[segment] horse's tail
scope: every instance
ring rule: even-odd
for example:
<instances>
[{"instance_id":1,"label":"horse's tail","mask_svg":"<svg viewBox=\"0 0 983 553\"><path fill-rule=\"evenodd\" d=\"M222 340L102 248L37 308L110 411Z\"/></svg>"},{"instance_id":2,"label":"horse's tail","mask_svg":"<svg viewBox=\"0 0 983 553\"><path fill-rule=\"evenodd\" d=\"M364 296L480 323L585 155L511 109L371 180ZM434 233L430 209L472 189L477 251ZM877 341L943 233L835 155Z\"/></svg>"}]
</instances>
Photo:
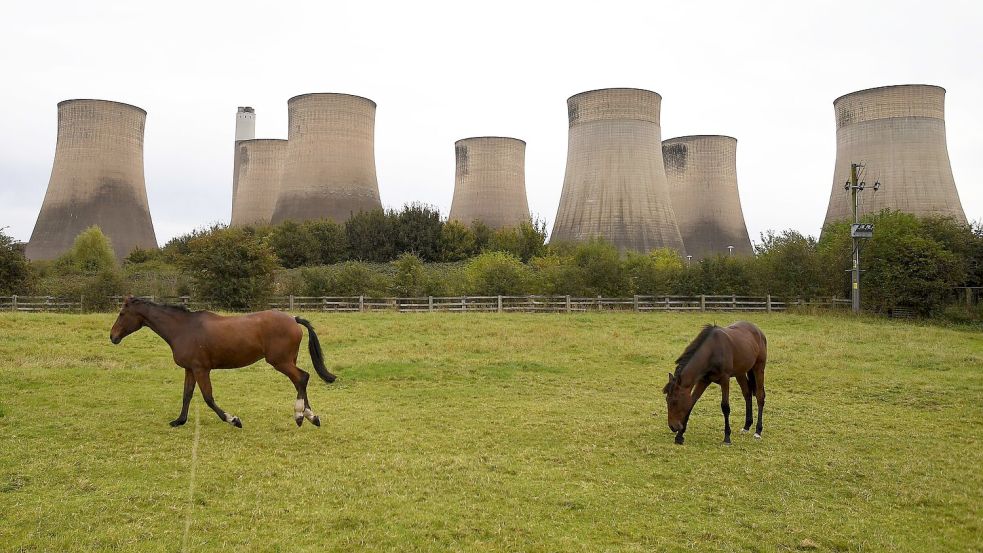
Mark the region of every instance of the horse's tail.
<instances>
[{"instance_id":1,"label":"horse's tail","mask_svg":"<svg viewBox=\"0 0 983 553\"><path fill-rule=\"evenodd\" d=\"M747 377L751 395L756 395L756 380L754 370L752 370L747 372Z\"/></svg>"},{"instance_id":2,"label":"horse's tail","mask_svg":"<svg viewBox=\"0 0 983 553\"><path fill-rule=\"evenodd\" d=\"M318 338L310 322L299 317L295 317L295 321L308 329L309 337L308 349L315 369L317 373L325 382L330 383L336 381L336 376L328 371L324 363L323 355Z\"/></svg>"}]
</instances>

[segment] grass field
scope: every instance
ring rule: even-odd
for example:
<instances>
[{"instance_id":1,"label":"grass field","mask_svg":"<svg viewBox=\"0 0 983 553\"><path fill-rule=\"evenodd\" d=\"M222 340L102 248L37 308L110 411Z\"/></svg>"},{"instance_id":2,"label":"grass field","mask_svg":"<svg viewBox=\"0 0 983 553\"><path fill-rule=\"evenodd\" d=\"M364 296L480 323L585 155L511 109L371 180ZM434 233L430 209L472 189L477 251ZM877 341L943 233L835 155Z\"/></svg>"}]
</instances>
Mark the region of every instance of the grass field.
<instances>
[{"instance_id":1,"label":"grass field","mask_svg":"<svg viewBox=\"0 0 983 553\"><path fill-rule=\"evenodd\" d=\"M293 388L286 378L265 365L213 373L216 401L244 421L242 431L220 422L195 394L188 425L174 430L166 424L178 414L183 371L173 365L167 345L146 328L113 347L107 337L114 315L0 315L0 550L319 551L323 550L632 551L983 551L983 339L978 332L866 319L778 314L750 316L770 337L764 440L735 433L733 447L723 447L718 387L712 387L696 407L684 447L672 444L661 390L673 360L704 322L730 323L734 315L634 314L550 315L312 315L331 369L341 377L331 387L312 378L309 396L324 425L297 428L292 420ZM732 386L735 427L743 420L743 403ZM305 346L301 367L313 373Z\"/></svg>"}]
</instances>

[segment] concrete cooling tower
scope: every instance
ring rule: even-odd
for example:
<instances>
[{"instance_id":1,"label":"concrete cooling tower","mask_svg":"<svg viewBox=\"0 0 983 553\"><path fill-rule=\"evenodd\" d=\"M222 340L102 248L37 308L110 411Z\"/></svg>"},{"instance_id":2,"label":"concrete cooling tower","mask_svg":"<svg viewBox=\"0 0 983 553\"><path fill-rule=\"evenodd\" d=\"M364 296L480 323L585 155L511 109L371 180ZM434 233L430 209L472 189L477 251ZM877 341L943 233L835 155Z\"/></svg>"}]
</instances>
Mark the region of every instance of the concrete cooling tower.
<instances>
[{"instance_id":1,"label":"concrete cooling tower","mask_svg":"<svg viewBox=\"0 0 983 553\"><path fill-rule=\"evenodd\" d=\"M280 191L271 222L277 224L286 220L300 221L325 218L340 222L361 211L381 209L381 205L374 158L374 126L376 103L368 99L352 95L323 93L295 96L288 101L288 142Z\"/></svg>"},{"instance_id":2,"label":"concrete cooling tower","mask_svg":"<svg viewBox=\"0 0 983 553\"><path fill-rule=\"evenodd\" d=\"M241 140L236 143L236 151L238 187L234 197L231 226L264 225L269 224L277 201L288 140L276 139L254 139L252 140Z\"/></svg>"},{"instance_id":3,"label":"concrete cooling tower","mask_svg":"<svg viewBox=\"0 0 983 553\"><path fill-rule=\"evenodd\" d=\"M449 218L468 224L476 220L480 221L492 228L514 227L530 220L525 184L525 142L519 139L503 137L475 137L459 140L455 144L456 172L454 193Z\"/></svg>"},{"instance_id":4,"label":"concrete cooling tower","mask_svg":"<svg viewBox=\"0 0 983 553\"><path fill-rule=\"evenodd\" d=\"M91 226L98 225L111 241L117 258L122 259L135 248L156 248L157 244L148 204L144 175L143 151L146 111L135 106L111 101L83 99L62 101L58 105L58 127L56 149L52 170L43 204L26 251L28 257L33 260L53 259L70 249L77 235Z\"/></svg>"},{"instance_id":5,"label":"concrete cooling tower","mask_svg":"<svg viewBox=\"0 0 983 553\"><path fill-rule=\"evenodd\" d=\"M662 148L671 202L687 253L697 259L721 255L740 254L749 255L753 253L742 210L738 189L736 170L737 140L730 136L684 136L663 141Z\"/></svg>"},{"instance_id":6,"label":"concrete cooling tower","mask_svg":"<svg viewBox=\"0 0 983 553\"><path fill-rule=\"evenodd\" d=\"M864 163L863 179L869 186L878 180L882 186L876 193L870 188L861 195L861 214L872 213L886 208L919 215L946 215L964 223L966 219L955 185L947 150L944 111L945 88L928 85L897 85L863 90L845 95L835 100L837 150L833 184L825 222L853 218L850 194L843 186L850 179L850 163Z\"/></svg>"},{"instance_id":7,"label":"concrete cooling tower","mask_svg":"<svg viewBox=\"0 0 983 553\"><path fill-rule=\"evenodd\" d=\"M661 95L650 91L624 88L595 90L575 95L568 99L569 130L566 172L558 210L551 238L552 242L583 241L593 237L602 237L623 250L647 251L661 247L669 247L684 253L684 247L670 201L661 145L660 111Z\"/></svg>"}]
</instances>

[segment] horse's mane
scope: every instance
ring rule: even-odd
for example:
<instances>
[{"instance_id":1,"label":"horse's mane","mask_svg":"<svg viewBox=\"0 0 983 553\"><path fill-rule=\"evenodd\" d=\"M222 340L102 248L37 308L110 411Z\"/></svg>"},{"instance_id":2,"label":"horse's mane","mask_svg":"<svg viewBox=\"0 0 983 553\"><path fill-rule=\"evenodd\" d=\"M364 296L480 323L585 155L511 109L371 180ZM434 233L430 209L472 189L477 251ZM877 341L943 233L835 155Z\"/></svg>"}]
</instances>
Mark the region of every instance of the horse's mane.
<instances>
[{"instance_id":1,"label":"horse's mane","mask_svg":"<svg viewBox=\"0 0 983 553\"><path fill-rule=\"evenodd\" d=\"M696 338L688 345L684 351L675 362L676 366L675 374L678 378L685 367L713 331L719 328L716 324L706 324Z\"/></svg>"},{"instance_id":2,"label":"horse's mane","mask_svg":"<svg viewBox=\"0 0 983 553\"><path fill-rule=\"evenodd\" d=\"M161 304L152 301L134 297L130 302L136 303L183 312L186 313L193 313L186 306L182 305L161 303Z\"/></svg>"}]
</instances>

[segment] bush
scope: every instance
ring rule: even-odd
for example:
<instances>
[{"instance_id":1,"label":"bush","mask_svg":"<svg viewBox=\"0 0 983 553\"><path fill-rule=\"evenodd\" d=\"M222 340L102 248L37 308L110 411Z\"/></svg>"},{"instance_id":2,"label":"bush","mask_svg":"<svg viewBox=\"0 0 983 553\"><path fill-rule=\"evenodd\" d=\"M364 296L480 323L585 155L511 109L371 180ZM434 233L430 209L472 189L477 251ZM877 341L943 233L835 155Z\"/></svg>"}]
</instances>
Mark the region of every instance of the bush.
<instances>
[{"instance_id":1,"label":"bush","mask_svg":"<svg viewBox=\"0 0 983 553\"><path fill-rule=\"evenodd\" d=\"M375 297L385 297L391 286L391 279L380 272L361 262L350 261L339 265L307 268L302 269L301 274L303 282L302 295L311 296L325 296L348 297L360 296Z\"/></svg>"},{"instance_id":2,"label":"bush","mask_svg":"<svg viewBox=\"0 0 983 553\"><path fill-rule=\"evenodd\" d=\"M395 232L394 217L380 209L356 214L346 221L345 228L348 250L348 258L355 260L366 261L387 262L393 259L395 254Z\"/></svg>"},{"instance_id":3,"label":"bush","mask_svg":"<svg viewBox=\"0 0 983 553\"><path fill-rule=\"evenodd\" d=\"M316 245L318 264L331 264L338 263L347 259L348 244L344 228L340 225L329 220L306 221L303 225L310 234Z\"/></svg>"},{"instance_id":4,"label":"bush","mask_svg":"<svg viewBox=\"0 0 983 553\"><path fill-rule=\"evenodd\" d=\"M395 217L395 254L411 253L425 261L439 261L441 257L441 243L443 223L438 209L432 206L416 203L405 205Z\"/></svg>"},{"instance_id":5,"label":"bush","mask_svg":"<svg viewBox=\"0 0 983 553\"><path fill-rule=\"evenodd\" d=\"M648 254L628 253L623 265L627 295L671 295L677 284L684 267L682 260L676 251L668 248L661 248L652 251Z\"/></svg>"},{"instance_id":6,"label":"bush","mask_svg":"<svg viewBox=\"0 0 983 553\"><path fill-rule=\"evenodd\" d=\"M33 277L28 261L21 250L16 247L12 238L5 233L3 228L0 228L0 294L5 296L29 293Z\"/></svg>"},{"instance_id":7,"label":"bush","mask_svg":"<svg viewBox=\"0 0 983 553\"><path fill-rule=\"evenodd\" d=\"M240 228L228 228L214 231L188 241L188 254L182 261L181 268L191 279L201 299L220 307L237 310L265 308L272 289L276 258L270 247L251 232Z\"/></svg>"},{"instance_id":8,"label":"bush","mask_svg":"<svg viewBox=\"0 0 983 553\"><path fill-rule=\"evenodd\" d=\"M441 230L440 245L441 250L440 255L441 260L448 262L463 261L475 255L478 251L475 234L472 229L457 221L448 221L443 226Z\"/></svg>"},{"instance_id":9,"label":"bush","mask_svg":"<svg viewBox=\"0 0 983 553\"><path fill-rule=\"evenodd\" d=\"M268 237L269 244L282 267L289 268L321 264L319 245L309 226L299 224L293 221L286 221L272 228Z\"/></svg>"},{"instance_id":10,"label":"bush","mask_svg":"<svg viewBox=\"0 0 983 553\"><path fill-rule=\"evenodd\" d=\"M396 268L396 273L391 290L393 295L397 297L417 297L423 295L427 292L427 277L422 260L412 253L404 253L398 260L393 263Z\"/></svg>"},{"instance_id":11,"label":"bush","mask_svg":"<svg viewBox=\"0 0 983 553\"><path fill-rule=\"evenodd\" d=\"M761 243L754 246L758 257L754 260L755 288L757 293L775 295L782 298L813 297L823 295L823 280L824 266L814 238L805 236L793 230L787 230L777 235L771 230L761 234Z\"/></svg>"},{"instance_id":12,"label":"bush","mask_svg":"<svg viewBox=\"0 0 983 553\"><path fill-rule=\"evenodd\" d=\"M467 281L467 293L475 295L520 295L526 293L529 280L527 267L514 255L502 252L486 252L475 257L466 265L465 270Z\"/></svg>"},{"instance_id":13,"label":"bush","mask_svg":"<svg viewBox=\"0 0 983 553\"><path fill-rule=\"evenodd\" d=\"M64 275L69 274L91 274L116 269L116 259L110 241L97 226L92 226L78 235L75 240L71 249L56 260L54 266L56 273Z\"/></svg>"}]
</instances>

